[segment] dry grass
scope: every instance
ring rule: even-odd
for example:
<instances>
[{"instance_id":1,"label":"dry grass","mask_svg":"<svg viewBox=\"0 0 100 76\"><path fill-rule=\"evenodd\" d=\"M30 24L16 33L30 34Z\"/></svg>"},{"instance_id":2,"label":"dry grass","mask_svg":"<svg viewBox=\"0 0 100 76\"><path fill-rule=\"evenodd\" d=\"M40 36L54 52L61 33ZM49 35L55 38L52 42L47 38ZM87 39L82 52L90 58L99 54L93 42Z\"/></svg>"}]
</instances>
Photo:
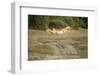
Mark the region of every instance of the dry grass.
<instances>
[{"instance_id":1,"label":"dry grass","mask_svg":"<svg viewBox=\"0 0 100 76\"><path fill-rule=\"evenodd\" d=\"M53 59L71 59L82 58L86 58L88 57L87 44L87 30L85 29L76 30L72 30L72 31L67 33L67 32L63 34L53 34L48 32L37 30L30 30L29 28L28 37L28 60L43 60L48 59L46 60Z\"/></svg>"}]
</instances>

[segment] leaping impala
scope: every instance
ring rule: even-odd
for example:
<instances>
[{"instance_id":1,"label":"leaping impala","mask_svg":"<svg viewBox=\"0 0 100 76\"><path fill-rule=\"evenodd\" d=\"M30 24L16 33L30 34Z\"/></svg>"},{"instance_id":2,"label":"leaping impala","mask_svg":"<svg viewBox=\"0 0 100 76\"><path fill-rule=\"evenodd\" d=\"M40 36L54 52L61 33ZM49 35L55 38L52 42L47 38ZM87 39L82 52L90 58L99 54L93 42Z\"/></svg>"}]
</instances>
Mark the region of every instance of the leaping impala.
<instances>
[{"instance_id":1,"label":"leaping impala","mask_svg":"<svg viewBox=\"0 0 100 76\"><path fill-rule=\"evenodd\" d=\"M70 32L71 28L72 27L68 26L66 27L61 29L57 29L53 28L54 29L48 29L45 31L50 32L52 33L55 34L57 33L58 34L62 34L66 32Z\"/></svg>"}]
</instances>

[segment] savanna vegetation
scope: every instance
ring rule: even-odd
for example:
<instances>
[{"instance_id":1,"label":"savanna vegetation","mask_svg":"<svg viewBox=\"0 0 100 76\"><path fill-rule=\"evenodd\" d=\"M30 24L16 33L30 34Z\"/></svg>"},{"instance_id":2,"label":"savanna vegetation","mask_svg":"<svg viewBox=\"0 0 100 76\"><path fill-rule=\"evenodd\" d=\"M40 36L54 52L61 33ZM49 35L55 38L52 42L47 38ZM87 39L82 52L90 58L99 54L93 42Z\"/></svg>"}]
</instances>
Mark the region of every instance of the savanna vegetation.
<instances>
[{"instance_id":1,"label":"savanna vegetation","mask_svg":"<svg viewBox=\"0 0 100 76\"><path fill-rule=\"evenodd\" d=\"M87 17L72 17L66 16L68 17L64 16L48 16L34 15L29 15L28 18L28 22L29 28L34 29L43 30L48 28L52 28L50 29L55 28L62 28L68 26L70 26L75 29L82 28L86 28L87 30L88 26L88 24L87 23L88 21Z\"/></svg>"},{"instance_id":2,"label":"savanna vegetation","mask_svg":"<svg viewBox=\"0 0 100 76\"><path fill-rule=\"evenodd\" d=\"M86 58L88 57L88 53L87 36L88 22L88 18L86 17L78 17L62 16L50 16L34 15L28 15L28 60L44 60L61 59L73 59ZM70 32L66 32L62 34L54 34L50 32L47 32L46 29L51 29L51 30L55 28L56 29L61 29L66 27L68 26L72 27L71 28Z\"/></svg>"}]
</instances>

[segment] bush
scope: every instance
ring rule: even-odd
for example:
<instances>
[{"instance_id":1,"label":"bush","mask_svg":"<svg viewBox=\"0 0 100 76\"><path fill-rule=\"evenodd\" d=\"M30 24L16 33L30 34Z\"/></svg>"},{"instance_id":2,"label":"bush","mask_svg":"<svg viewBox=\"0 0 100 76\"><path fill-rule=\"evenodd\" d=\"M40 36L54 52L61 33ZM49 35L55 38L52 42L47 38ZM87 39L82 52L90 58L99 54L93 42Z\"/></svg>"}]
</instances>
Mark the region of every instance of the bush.
<instances>
[{"instance_id":1,"label":"bush","mask_svg":"<svg viewBox=\"0 0 100 76\"><path fill-rule=\"evenodd\" d=\"M64 28L68 25L66 23L60 20L54 20L50 21L48 28L53 29L54 28L59 29Z\"/></svg>"},{"instance_id":2,"label":"bush","mask_svg":"<svg viewBox=\"0 0 100 76\"><path fill-rule=\"evenodd\" d=\"M55 28L59 29L63 28L67 26L70 26L74 29L82 28L86 28L87 30L88 26L88 18L86 17L78 17L64 16L48 16L34 15L29 15L28 18L28 27L34 29L44 30L48 28L52 29Z\"/></svg>"},{"instance_id":3,"label":"bush","mask_svg":"<svg viewBox=\"0 0 100 76\"><path fill-rule=\"evenodd\" d=\"M49 23L49 17L47 16L34 16L30 15L29 20L29 25L33 26L32 27L32 28L37 29L43 30L47 28Z\"/></svg>"}]
</instances>

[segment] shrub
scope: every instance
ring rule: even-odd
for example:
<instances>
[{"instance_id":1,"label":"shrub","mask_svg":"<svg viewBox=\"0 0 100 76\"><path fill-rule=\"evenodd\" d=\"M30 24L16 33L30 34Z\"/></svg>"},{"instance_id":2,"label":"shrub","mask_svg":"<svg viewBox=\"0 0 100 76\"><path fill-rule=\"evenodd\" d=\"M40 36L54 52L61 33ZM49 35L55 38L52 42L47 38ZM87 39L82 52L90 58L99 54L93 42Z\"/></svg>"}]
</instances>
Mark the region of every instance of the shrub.
<instances>
[{"instance_id":1,"label":"shrub","mask_svg":"<svg viewBox=\"0 0 100 76\"><path fill-rule=\"evenodd\" d=\"M47 16L41 16L37 15L39 16L32 15L34 16L30 15L29 16L29 25L33 27L31 28L43 30L47 28L49 23L49 17Z\"/></svg>"},{"instance_id":2,"label":"shrub","mask_svg":"<svg viewBox=\"0 0 100 76\"><path fill-rule=\"evenodd\" d=\"M67 26L71 26L73 29L84 28L88 28L88 18L86 17L78 17L64 16L48 16L34 15L29 15L28 18L28 27L34 29L44 30L48 28L53 29L51 28L55 28L59 29L63 28Z\"/></svg>"},{"instance_id":3,"label":"shrub","mask_svg":"<svg viewBox=\"0 0 100 76\"><path fill-rule=\"evenodd\" d=\"M48 28L53 29L54 28L59 29L64 28L68 25L66 23L60 20L56 20L58 19L50 21Z\"/></svg>"}]
</instances>

